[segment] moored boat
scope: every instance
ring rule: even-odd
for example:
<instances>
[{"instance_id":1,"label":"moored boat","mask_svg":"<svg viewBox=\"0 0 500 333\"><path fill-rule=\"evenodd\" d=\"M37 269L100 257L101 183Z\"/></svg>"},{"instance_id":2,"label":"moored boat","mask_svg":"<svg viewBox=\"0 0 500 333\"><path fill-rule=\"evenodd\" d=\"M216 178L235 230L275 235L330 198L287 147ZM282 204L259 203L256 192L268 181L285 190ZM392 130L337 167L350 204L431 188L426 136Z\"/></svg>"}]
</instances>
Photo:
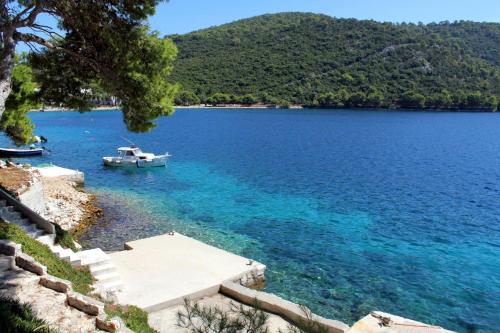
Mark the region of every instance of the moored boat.
<instances>
[{"instance_id":1,"label":"moored boat","mask_svg":"<svg viewBox=\"0 0 500 333\"><path fill-rule=\"evenodd\" d=\"M142 168L151 167L158 167L165 166L168 158L168 157L172 156L167 153L163 155L157 155L150 153L143 153L140 148L134 146L130 147L122 147L118 148L118 156L114 157L103 157L103 161L104 165L108 166L119 167L125 167L125 166Z\"/></svg>"},{"instance_id":2,"label":"moored boat","mask_svg":"<svg viewBox=\"0 0 500 333\"><path fill-rule=\"evenodd\" d=\"M44 149L40 148L21 149L9 148L0 148L0 157L27 157L41 155L43 154Z\"/></svg>"}]
</instances>

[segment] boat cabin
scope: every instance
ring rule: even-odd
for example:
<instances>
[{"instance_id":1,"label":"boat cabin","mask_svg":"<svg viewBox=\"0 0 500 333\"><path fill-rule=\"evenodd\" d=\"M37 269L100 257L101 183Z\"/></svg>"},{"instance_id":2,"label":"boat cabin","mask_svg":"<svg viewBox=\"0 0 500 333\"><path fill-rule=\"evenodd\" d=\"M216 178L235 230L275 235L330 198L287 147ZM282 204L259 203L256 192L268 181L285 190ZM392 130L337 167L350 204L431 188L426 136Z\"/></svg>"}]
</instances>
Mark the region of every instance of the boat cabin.
<instances>
[{"instance_id":1,"label":"boat cabin","mask_svg":"<svg viewBox=\"0 0 500 333\"><path fill-rule=\"evenodd\" d=\"M139 157L142 153L141 149L137 147L119 147L118 150L119 157L124 158L129 157Z\"/></svg>"}]
</instances>

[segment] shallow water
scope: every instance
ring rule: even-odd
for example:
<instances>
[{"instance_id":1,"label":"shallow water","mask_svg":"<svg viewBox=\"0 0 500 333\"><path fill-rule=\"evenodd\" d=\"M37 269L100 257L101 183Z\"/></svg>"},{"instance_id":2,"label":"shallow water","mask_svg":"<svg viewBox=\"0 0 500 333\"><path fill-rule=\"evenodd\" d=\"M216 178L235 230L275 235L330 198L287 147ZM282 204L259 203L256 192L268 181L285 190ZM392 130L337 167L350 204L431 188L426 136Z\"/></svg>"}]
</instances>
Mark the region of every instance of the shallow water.
<instances>
[{"instance_id":1,"label":"shallow water","mask_svg":"<svg viewBox=\"0 0 500 333\"><path fill-rule=\"evenodd\" d=\"M71 113L32 113L38 133L49 138L48 146L54 153L32 162L52 162L85 171L87 188L98 194L107 216L80 239L85 246L99 246L109 250L122 248L124 241L155 235L173 229L267 264L267 290L308 306L320 314L351 323L375 309L393 313L463 332L494 332L500 321L500 114L480 113L438 113L329 110L179 110L171 117L162 119L152 133L140 135L127 133L119 112ZM131 139L145 150L160 153L167 150L174 155L167 168L144 170L103 168L100 158L114 154L116 146L127 145L120 136Z\"/></svg>"}]
</instances>

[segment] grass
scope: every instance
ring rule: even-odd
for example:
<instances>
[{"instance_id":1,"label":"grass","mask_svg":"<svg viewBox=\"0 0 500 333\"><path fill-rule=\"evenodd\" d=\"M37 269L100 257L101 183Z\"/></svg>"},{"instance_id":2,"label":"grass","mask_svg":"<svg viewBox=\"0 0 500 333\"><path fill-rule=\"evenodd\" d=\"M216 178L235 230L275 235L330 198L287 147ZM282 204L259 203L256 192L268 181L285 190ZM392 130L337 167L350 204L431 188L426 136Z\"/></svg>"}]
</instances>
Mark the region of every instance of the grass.
<instances>
[{"instance_id":1,"label":"grass","mask_svg":"<svg viewBox=\"0 0 500 333\"><path fill-rule=\"evenodd\" d=\"M105 306L105 311L110 319L111 318L117 316L121 318L125 323L127 327L137 333L159 333L148 325L148 314L143 310L137 307L129 305L125 306L110 304Z\"/></svg>"},{"instance_id":2,"label":"grass","mask_svg":"<svg viewBox=\"0 0 500 333\"><path fill-rule=\"evenodd\" d=\"M41 333L56 333L56 331L50 329L45 321L37 318L33 313L29 305L20 303L16 300L4 297L0 297L0 332L5 333L32 333L36 332Z\"/></svg>"},{"instance_id":3,"label":"grass","mask_svg":"<svg viewBox=\"0 0 500 333\"><path fill-rule=\"evenodd\" d=\"M92 290L91 286L93 281L92 276L88 269L77 269L59 258L45 245L29 237L21 228L16 225L0 221L0 239L7 239L22 245L22 251L31 256L40 263L46 266L48 273L59 278L67 280L72 282L73 288L76 291L83 294L89 294Z\"/></svg>"},{"instance_id":4,"label":"grass","mask_svg":"<svg viewBox=\"0 0 500 333\"><path fill-rule=\"evenodd\" d=\"M60 245L60 246L64 248L68 248L74 251L74 252L78 252L79 250L75 245L75 243L71 235L66 231L56 224L54 224L56 233L55 243Z\"/></svg>"}]
</instances>

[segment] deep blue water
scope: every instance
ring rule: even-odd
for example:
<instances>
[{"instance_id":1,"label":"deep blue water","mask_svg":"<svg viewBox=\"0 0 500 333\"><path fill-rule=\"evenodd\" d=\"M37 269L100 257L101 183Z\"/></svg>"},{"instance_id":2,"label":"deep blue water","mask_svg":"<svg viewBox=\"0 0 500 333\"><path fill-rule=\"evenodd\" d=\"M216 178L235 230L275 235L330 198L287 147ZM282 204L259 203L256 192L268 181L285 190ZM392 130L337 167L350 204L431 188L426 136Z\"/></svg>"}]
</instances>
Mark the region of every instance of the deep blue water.
<instances>
[{"instance_id":1,"label":"deep blue water","mask_svg":"<svg viewBox=\"0 0 500 333\"><path fill-rule=\"evenodd\" d=\"M127 133L119 112L71 113L40 113L31 115L37 126L37 133L47 136L52 154L32 162L48 162L79 169L86 173L86 187L97 194L107 214L101 222L86 233L81 240L84 245L120 250L124 241L153 235L173 229L267 264L267 290L308 306L322 315L352 323L375 309L401 315L462 332L493 332L500 323L500 114L482 113L437 113L374 111L252 110L179 110L172 117L161 119L153 132L141 135ZM101 156L114 155L116 146L126 145L121 136L131 139L145 150L158 153L168 151L174 155L167 168L136 170L106 169L101 164Z\"/></svg>"}]
</instances>

